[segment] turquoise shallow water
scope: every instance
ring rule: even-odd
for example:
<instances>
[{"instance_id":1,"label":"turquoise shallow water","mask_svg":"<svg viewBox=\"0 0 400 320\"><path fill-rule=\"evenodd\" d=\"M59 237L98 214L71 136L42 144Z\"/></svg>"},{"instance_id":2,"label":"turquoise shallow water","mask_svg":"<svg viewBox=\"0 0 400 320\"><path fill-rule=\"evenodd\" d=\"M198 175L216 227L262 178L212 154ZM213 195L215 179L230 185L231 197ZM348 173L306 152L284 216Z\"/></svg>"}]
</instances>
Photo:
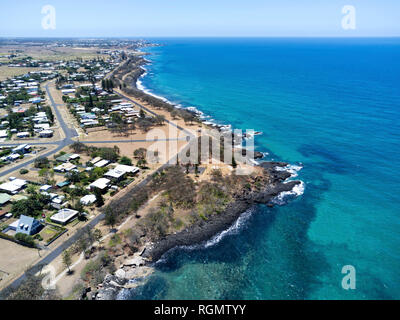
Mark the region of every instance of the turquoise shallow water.
<instances>
[{"instance_id":1,"label":"turquoise shallow water","mask_svg":"<svg viewBox=\"0 0 400 320\"><path fill-rule=\"evenodd\" d=\"M150 49L152 64L147 66L148 73L142 80L143 85L155 93L183 106L195 106L218 122L232 124L234 128L259 130L265 133L256 138L257 150L269 153L268 159L281 160L304 165L299 177L307 184L304 195L282 206L271 209L263 206L256 207L240 222L240 227L230 232L214 246L172 250L157 266L157 271L145 285L128 293L130 299L400 299L400 207L399 203L400 179L398 172L400 168L400 39L159 39L164 46ZM341 286L342 277L341 270L344 265L353 265L357 271L357 290L346 291Z\"/></svg>"}]
</instances>

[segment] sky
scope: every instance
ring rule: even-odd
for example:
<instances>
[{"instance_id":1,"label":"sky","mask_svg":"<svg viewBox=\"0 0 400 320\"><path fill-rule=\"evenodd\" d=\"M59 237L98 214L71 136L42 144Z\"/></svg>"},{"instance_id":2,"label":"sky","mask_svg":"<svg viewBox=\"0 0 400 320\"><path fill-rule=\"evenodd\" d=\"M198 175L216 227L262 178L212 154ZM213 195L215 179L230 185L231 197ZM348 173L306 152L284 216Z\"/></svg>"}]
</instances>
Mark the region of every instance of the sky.
<instances>
[{"instance_id":1,"label":"sky","mask_svg":"<svg viewBox=\"0 0 400 320\"><path fill-rule=\"evenodd\" d=\"M400 0L226 0L75 0L0 0L0 37L174 37L355 37L400 36ZM342 8L347 5L355 7L355 29L343 29L342 24L343 17ZM55 10L55 29L43 28L42 21L46 15L41 13L44 5L52 5Z\"/></svg>"}]
</instances>

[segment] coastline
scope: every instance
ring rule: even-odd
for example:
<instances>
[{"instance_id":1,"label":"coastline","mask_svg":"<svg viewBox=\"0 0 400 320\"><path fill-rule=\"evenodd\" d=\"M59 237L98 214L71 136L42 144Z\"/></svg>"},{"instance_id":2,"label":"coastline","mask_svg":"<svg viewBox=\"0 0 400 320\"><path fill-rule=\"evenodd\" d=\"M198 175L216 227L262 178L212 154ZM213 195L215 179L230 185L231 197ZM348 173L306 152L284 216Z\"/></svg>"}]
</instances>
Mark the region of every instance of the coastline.
<instances>
[{"instance_id":1,"label":"coastline","mask_svg":"<svg viewBox=\"0 0 400 320\"><path fill-rule=\"evenodd\" d=\"M120 299L122 295L126 296L128 290L144 284L149 276L153 273L159 261L163 261L167 254L172 250L186 248L196 248L203 245L208 246L218 243L229 230L233 228L243 216L253 214L248 211L256 205L264 204L271 207L284 204L274 202L274 200L283 194L292 195L293 189L302 184L299 180L289 180L293 177L293 173L283 170L289 164L282 162L265 162L260 165L272 178L271 182L257 192L248 192L244 190L234 201L230 203L224 211L218 214L214 214L205 221L201 221L193 224L182 231L167 236L154 243L148 243L132 257L128 258L113 275L108 274L101 285L99 285L98 290L93 296L97 300L113 300Z\"/></svg>"},{"instance_id":2,"label":"coastline","mask_svg":"<svg viewBox=\"0 0 400 320\"><path fill-rule=\"evenodd\" d=\"M277 170L276 167L282 168L287 166L287 163L273 162L266 162L261 165L267 172L273 176L273 181L263 189L256 193L248 193L244 191L237 199L228 205L224 212L212 216L206 221L201 221L178 233L170 235L155 244L144 252L143 257L147 259L149 267L161 259L168 251L177 247L184 247L201 244L208 241L222 232L229 229L240 217L244 213L257 204L264 204L272 207L276 204L271 201L281 194L287 192L291 192L296 186L301 184L301 181L287 181L291 176L290 172Z\"/></svg>"},{"instance_id":3,"label":"coastline","mask_svg":"<svg viewBox=\"0 0 400 320\"><path fill-rule=\"evenodd\" d=\"M304 182L297 180L292 180L297 174L301 167L292 166L284 162L263 162L259 163L255 161L255 165L262 168L271 178L271 182L256 192L243 192L229 204L223 212L211 216L206 221L202 220L193 224L182 231L169 235L154 243L147 243L134 258L121 265L120 269L116 271L115 275L107 275L94 296L96 300L116 300L123 289L130 289L143 283L145 277L151 274L157 263L171 250L178 248L187 248L200 246L213 239L220 240L220 235L233 227L244 214L257 204L263 204L271 207L284 204L286 196L300 196L304 191ZM162 103L167 104L173 109L183 109L178 105L174 104L167 99L154 94L144 87L140 79L147 75L147 71L143 66L151 62L141 57L133 70L129 71L123 79L129 79L130 83L126 83L127 90L121 90L130 96L134 92L140 92L141 97L145 96L162 101ZM220 125L206 121L203 113L193 107L184 108L202 118L201 122L206 126L216 128L221 131L230 125ZM258 152L255 157L260 158L264 157L263 153Z\"/></svg>"},{"instance_id":4,"label":"coastline","mask_svg":"<svg viewBox=\"0 0 400 320\"><path fill-rule=\"evenodd\" d=\"M149 71L145 67L153 62L143 57L144 56L151 55L151 53L145 52L141 57L140 55L136 65L137 70L133 70L126 74L126 78L130 78L130 83L126 85L131 88L144 95L150 96L151 98L156 99L168 105L172 108L180 110L185 110L193 114L199 118L202 124L208 127L220 130L231 130L232 126L229 124L222 124L218 123L213 119L211 115L208 115L194 106L185 107L180 104L172 102L167 98L162 96L155 93L149 88L145 87L143 84L142 79L147 76ZM255 135L261 135L262 132L255 131ZM262 153L260 151L258 154L258 158L261 158ZM126 92L126 90L125 93L130 94Z\"/></svg>"}]
</instances>

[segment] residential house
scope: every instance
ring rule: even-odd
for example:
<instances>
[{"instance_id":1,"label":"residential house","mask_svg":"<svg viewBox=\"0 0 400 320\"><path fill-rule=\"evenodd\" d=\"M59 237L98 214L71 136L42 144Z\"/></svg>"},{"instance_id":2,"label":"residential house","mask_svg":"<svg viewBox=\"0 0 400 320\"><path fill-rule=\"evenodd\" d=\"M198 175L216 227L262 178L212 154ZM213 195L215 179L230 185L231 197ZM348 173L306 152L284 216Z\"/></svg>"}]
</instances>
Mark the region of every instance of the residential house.
<instances>
[{"instance_id":1,"label":"residential house","mask_svg":"<svg viewBox=\"0 0 400 320\"><path fill-rule=\"evenodd\" d=\"M75 169L77 168L77 166L71 163L67 162L68 163L63 163L63 164L58 166L54 168L54 171L59 172L70 172Z\"/></svg>"},{"instance_id":2,"label":"residential house","mask_svg":"<svg viewBox=\"0 0 400 320\"><path fill-rule=\"evenodd\" d=\"M23 139L21 138L26 138L30 137L30 133L28 132L19 132L21 133L17 133L17 138Z\"/></svg>"},{"instance_id":3,"label":"residential house","mask_svg":"<svg viewBox=\"0 0 400 320\"><path fill-rule=\"evenodd\" d=\"M24 180L20 179L14 179L11 181L7 182L0 185L0 190L5 192L9 194L16 194L24 188L27 184L28 183Z\"/></svg>"},{"instance_id":4,"label":"residential house","mask_svg":"<svg viewBox=\"0 0 400 320\"><path fill-rule=\"evenodd\" d=\"M96 181L89 185L89 188L93 190L93 189L97 188L104 192L105 191L109 188L111 181L109 179L103 178L101 178L97 180Z\"/></svg>"},{"instance_id":5,"label":"residential house","mask_svg":"<svg viewBox=\"0 0 400 320\"><path fill-rule=\"evenodd\" d=\"M59 210L57 214L56 214L51 217L51 221L52 221L58 224L65 225L69 222L76 218L79 214L79 212L78 211L65 208L60 210Z\"/></svg>"},{"instance_id":6,"label":"residential house","mask_svg":"<svg viewBox=\"0 0 400 320\"><path fill-rule=\"evenodd\" d=\"M24 145L20 145L13 149L12 150L13 154L14 153L24 154L30 152L32 148L31 147L31 146L27 144L22 144Z\"/></svg>"},{"instance_id":7,"label":"residential house","mask_svg":"<svg viewBox=\"0 0 400 320\"><path fill-rule=\"evenodd\" d=\"M94 195L87 195L85 196L80 199L80 203L83 205L90 205L96 202L96 196Z\"/></svg>"},{"instance_id":8,"label":"residential house","mask_svg":"<svg viewBox=\"0 0 400 320\"><path fill-rule=\"evenodd\" d=\"M50 185L44 185L40 187L39 191L42 192L46 192L50 190L51 188L52 190L52 186Z\"/></svg>"},{"instance_id":9,"label":"residential house","mask_svg":"<svg viewBox=\"0 0 400 320\"><path fill-rule=\"evenodd\" d=\"M107 172L104 176L109 178L115 181L119 181L123 179L128 173L133 174L137 173L140 169L136 167L124 165L118 165L117 167Z\"/></svg>"},{"instance_id":10,"label":"residential house","mask_svg":"<svg viewBox=\"0 0 400 320\"><path fill-rule=\"evenodd\" d=\"M79 159L81 157L77 154L65 154L61 156L56 158L56 161L61 162L67 162L73 160Z\"/></svg>"},{"instance_id":11,"label":"residential house","mask_svg":"<svg viewBox=\"0 0 400 320\"><path fill-rule=\"evenodd\" d=\"M21 215L20 218L16 224L14 225L16 233L21 233L29 235L33 235L39 232L42 228L43 227L41 223L37 220L32 217Z\"/></svg>"},{"instance_id":12,"label":"residential house","mask_svg":"<svg viewBox=\"0 0 400 320\"><path fill-rule=\"evenodd\" d=\"M0 138L7 138L8 136L8 130L0 130Z\"/></svg>"},{"instance_id":13,"label":"residential house","mask_svg":"<svg viewBox=\"0 0 400 320\"><path fill-rule=\"evenodd\" d=\"M11 199L11 198L8 194L4 193L0 193L0 206L2 206L8 203Z\"/></svg>"},{"instance_id":14,"label":"residential house","mask_svg":"<svg viewBox=\"0 0 400 320\"><path fill-rule=\"evenodd\" d=\"M94 166L99 168L106 167L110 162L107 160L102 160L94 164Z\"/></svg>"},{"instance_id":15,"label":"residential house","mask_svg":"<svg viewBox=\"0 0 400 320\"><path fill-rule=\"evenodd\" d=\"M54 132L51 130L44 130L40 132L39 133L39 137L42 138L49 138L53 137Z\"/></svg>"},{"instance_id":16,"label":"residential house","mask_svg":"<svg viewBox=\"0 0 400 320\"><path fill-rule=\"evenodd\" d=\"M101 157L97 157L93 159L89 162L89 163L93 165L102 160L102 158Z\"/></svg>"}]
</instances>

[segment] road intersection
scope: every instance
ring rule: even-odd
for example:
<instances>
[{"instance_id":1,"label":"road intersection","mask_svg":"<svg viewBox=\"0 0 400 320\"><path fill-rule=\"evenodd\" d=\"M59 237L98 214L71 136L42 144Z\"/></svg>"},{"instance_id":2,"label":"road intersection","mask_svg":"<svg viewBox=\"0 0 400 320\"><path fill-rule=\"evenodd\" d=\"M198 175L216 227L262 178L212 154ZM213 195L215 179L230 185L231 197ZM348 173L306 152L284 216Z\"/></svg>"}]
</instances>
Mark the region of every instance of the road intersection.
<instances>
[{"instance_id":1,"label":"road intersection","mask_svg":"<svg viewBox=\"0 0 400 320\"><path fill-rule=\"evenodd\" d=\"M78 134L74 128L70 128L65 122L61 115L59 107L63 105L56 104L49 88L49 83L46 83L45 89L56 114L56 117L59 122L60 126L64 133L65 138L59 141L53 142L31 143L29 145L58 145L55 149L44 154L40 157L48 157L58 152L67 146L77 141L73 140L78 137ZM80 234L76 233L69 238L49 253L31 268L39 270L44 266L48 265L59 256L67 249L76 242ZM121 143L144 142L148 142L163 141L161 140L128 140L116 141L82 141L82 143L89 144ZM195 137L191 132L171 121L164 120L169 124L175 127L186 134L186 139L162 139L168 141L184 140L189 142ZM32 159L6 170L5 170L0 173L0 177L7 175L15 171L25 167L34 162L35 159ZM5 288L1 292L2 294L6 289L18 287L26 278L26 274L24 273L14 280ZM104 215L102 212L84 226L92 229L104 219ZM157 115L157 114L140 104L120 93L116 92L120 97L129 101L138 106L147 112L153 115ZM150 174L130 191L133 192L141 188L149 182L151 178ZM167 162L156 171L162 171L170 164ZM9 144L0 144L0 146L13 145L18 145L16 144Z\"/></svg>"}]
</instances>

